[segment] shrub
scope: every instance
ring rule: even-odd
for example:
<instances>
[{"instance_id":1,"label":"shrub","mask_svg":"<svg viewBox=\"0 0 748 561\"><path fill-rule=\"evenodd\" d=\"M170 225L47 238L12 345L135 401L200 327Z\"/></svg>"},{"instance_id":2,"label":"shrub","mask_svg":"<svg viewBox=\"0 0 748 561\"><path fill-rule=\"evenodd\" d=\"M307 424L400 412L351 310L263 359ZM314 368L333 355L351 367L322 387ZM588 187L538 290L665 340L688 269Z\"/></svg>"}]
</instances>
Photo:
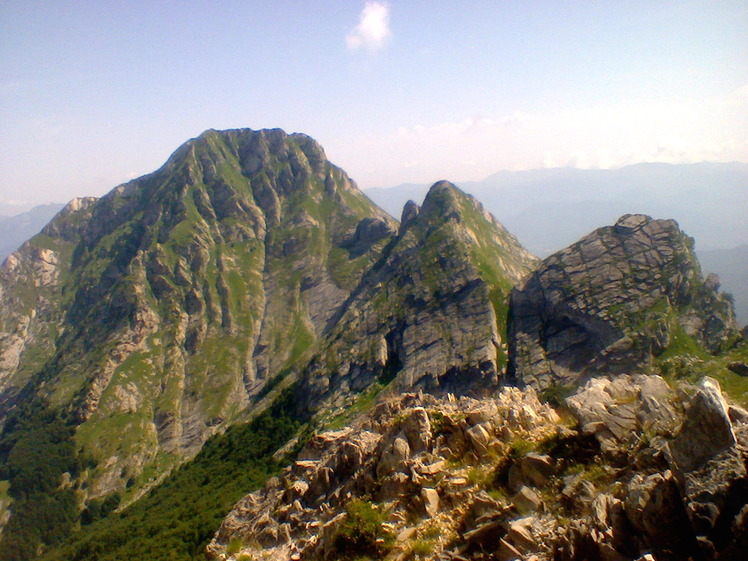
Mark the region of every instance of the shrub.
<instances>
[{"instance_id":1,"label":"shrub","mask_svg":"<svg viewBox=\"0 0 748 561\"><path fill-rule=\"evenodd\" d=\"M230 540L225 553L229 556L233 556L241 550L243 544L240 538L235 537Z\"/></svg>"},{"instance_id":2,"label":"shrub","mask_svg":"<svg viewBox=\"0 0 748 561\"><path fill-rule=\"evenodd\" d=\"M412 553L417 557L425 557L429 555L433 552L434 548L432 541L424 539L417 539L413 544L412 549Z\"/></svg>"},{"instance_id":3,"label":"shrub","mask_svg":"<svg viewBox=\"0 0 748 561\"><path fill-rule=\"evenodd\" d=\"M375 508L370 502L356 499L347 504L345 521L339 527L333 540L333 559L351 560L367 556L374 559L383 559L391 549L394 542L394 536L383 526L384 514Z\"/></svg>"}]
</instances>

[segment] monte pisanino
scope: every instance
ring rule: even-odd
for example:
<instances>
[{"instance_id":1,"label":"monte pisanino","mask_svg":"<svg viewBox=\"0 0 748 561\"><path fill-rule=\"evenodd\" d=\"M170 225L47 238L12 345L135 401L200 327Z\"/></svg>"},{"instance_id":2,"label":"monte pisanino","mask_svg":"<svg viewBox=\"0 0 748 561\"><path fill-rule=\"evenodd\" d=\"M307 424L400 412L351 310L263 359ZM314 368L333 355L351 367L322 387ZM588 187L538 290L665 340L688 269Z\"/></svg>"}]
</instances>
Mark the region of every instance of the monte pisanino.
<instances>
[{"instance_id":1,"label":"monte pisanino","mask_svg":"<svg viewBox=\"0 0 748 561\"><path fill-rule=\"evenodd\" d=\"M368 560L703 561L748 559L748 334L736 324L731 296L720 291L719 278L701 271L691 238L671 218L627 214L541 261L533 256L476 200L446 180L433 184L421 205L409 201L398 222L369 200L311 137L282 130L207 130L180 147L159 170L114 188L105 197L74 199L40 232L4 261L0 273L0 560L122 560L301 561Z\"/></svg>"}]
</instances>

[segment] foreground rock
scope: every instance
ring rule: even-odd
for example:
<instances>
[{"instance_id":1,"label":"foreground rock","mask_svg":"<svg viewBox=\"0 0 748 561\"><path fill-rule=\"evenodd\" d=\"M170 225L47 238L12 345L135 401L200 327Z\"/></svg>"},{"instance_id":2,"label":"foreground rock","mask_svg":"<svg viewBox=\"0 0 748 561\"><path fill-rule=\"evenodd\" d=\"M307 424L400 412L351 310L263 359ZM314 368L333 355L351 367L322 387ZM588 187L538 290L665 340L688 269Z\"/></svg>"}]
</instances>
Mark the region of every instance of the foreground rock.
<instances>
[{"instance_id":1,"label":"foreground rock","mask_svg":"<svg viewBox=\"0 0 748 561\"><path fill-rule=\"evenodd\" d=\"M372 558L454 560L509 559L562 560L594 559L628 561L646 558L658 560L741 560L748 535L748 480L745 465L748 455L739 435L748 434L748 413L726 403L717 383L707 378L699 388L685 387L673 391L660 377L639 375L593 379L565 402L577 422L573 428L562 423L552 409L539 403L532 389L505 388L495 399L446 398L409 394L380 403L369 415L343 430L324 433L311 439L292 466L262 489L241 500L225 520L208 549L210 559L318 560L344 558L353 528L367 539L357 544L377 552ZM377 530L366 533L367 521L375 520Z\"/></svg>"},{"instance_id":2,"label":"foreground rock","mask_svg":"<svg viewBox=\"0 0 748 561\"><path fill-rule=\"evenodd\" d=\"M261 490L246 497L229 514L208 549L211 559L236 558L239 554L252 555L256 559L333 559L341 542L341 529L352 515L345 510L354 501L364 499L383 518L382 534L375 539L393 540L387 552L395 558L411 553L418 539L439 551L464 535L468 539L456 549L469 550L508 534L510 519L516 518L520 509L530 512L542 508L536 493L528 488L513 502L491 497L483 489L498 458L506 457L517 440L532 442L554 435L558 418L552 409L540 403L533 392L506 388L494 399L477 400L465 397L458 400L411 393L379 404L367 417L345 430L320 434L309 442L291 467ZM521 548L528 545L528 531L514 530L515 540Z\"/></svg>"},{"instance_id":3,"label":"foreground rock","mask_svg":"<svg viewBox=\"0 0 748 561\"><path fill-rule=\"evenodd\" d=\"M575 244L545 259L537 270L512 292L509 317L510 371L518 382L542 389L555 385L571 385L592 376L636 371L646 367L652 359L678 339L690 338L697 344L712 352L719 350L737 331L731 304L718 290L720 281L712 274L705 280L693 251L693 240L684 234L673 220L655 220L643 215L625 215L613 226L598 229Z\"/></svg>"}]
</instances>

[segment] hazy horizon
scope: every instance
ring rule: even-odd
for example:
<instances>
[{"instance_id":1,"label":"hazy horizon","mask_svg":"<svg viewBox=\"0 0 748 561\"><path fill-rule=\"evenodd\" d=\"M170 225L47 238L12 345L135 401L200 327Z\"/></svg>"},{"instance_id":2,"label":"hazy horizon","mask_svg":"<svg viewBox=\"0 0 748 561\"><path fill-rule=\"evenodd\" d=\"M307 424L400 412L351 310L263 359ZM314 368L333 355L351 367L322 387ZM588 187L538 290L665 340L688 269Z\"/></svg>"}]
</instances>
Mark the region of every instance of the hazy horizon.
<instances>
[{"instance_id":1,"label":"hazy horizon","mask_svg":"<svg viewBox=\"0 0 748 561\"><path fill-rule=\"evenodd\" d=\"M743 24L748 18L745 2L711 2L559 5L555 3L473 2L469 4L341 1L313 5L293 0L270 5L256 1L181 4L107 1L86 5L52 1L41 4L4 3L0 8L3 48L0 53L0 151L0 202L16 201L29 205L103 194L114 186L157 169L180 144L209 128L276 128L309 134L323 145L331 161L345 169L362 188L431 182L444 177L457 181L478 181L498 171L564 167L608 169L641 162L748 161L748 41Z\"/></svg>"}]
</instances>

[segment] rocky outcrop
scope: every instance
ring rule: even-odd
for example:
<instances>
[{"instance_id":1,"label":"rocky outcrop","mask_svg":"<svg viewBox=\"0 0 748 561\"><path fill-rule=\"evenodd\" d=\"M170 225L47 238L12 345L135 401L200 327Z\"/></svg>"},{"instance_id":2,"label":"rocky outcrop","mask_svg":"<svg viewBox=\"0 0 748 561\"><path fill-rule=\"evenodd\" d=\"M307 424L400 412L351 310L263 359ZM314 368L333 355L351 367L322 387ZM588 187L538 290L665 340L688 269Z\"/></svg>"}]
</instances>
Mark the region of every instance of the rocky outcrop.
<instances>
[{"instance_id":1,"label":"rocky outcrop","mask_svg":"<svg viewBox=\"0 0 748 561\"><path fill-rule=\"evenodd\" d=\"M532 389L504 388L496 398L475 399L409 394L383 400L368 414L343 430L322 433L309 441L294 464L260 490L243 498L226 518L207 550L210 559L324 560L339 557L342 537L357 523L356 512L364 502L379 521L380 532L368 537L380 544L379 558L394 560L420 558L437 560L534 559L539 561L593 559L629 561L697 559L701 561L741 559L748 536L745 519L748 508L746 464L748 453L739 436L748 432L748 413L726 402L717 383L707 378L698 388L687 385L672 390L661 377L638 375L592 379L564 402L576 423L562 423L554 411L538 401Z\"/></svg>"},{"instance_id":2,"label":"rocky outcrop","mask_svg":"<svg viewBox=\"0 0 748 561\"><path fill-rule=\"evenodd\" d=\"M712 277L704 279L693 251L693 241L681 232L674 220L655 220L643 215L625 215L613 226L598 229L575 244L545 259L537 270L511 292L509 318L510 374L520 383L543 389L555 385L572 385L588 377L606 373L626 373L646 368L653 357L672 345L683 345L687 339L712 352L719 350L737 332L731 304L718 290L718 283Z\"/></svg>"},{"instance_id":3,"label":"rocky outcrop","mask_svg":"<svg viewBox=\"0 0 748 561\"><path fill-rule=\"evenodd\" d=\"M346 506L357 500L370 500L375 510L386 513L384 524L387 534L397 538L392 546L393 558L406 558L417 535L430 535L433 542L444 544L463 532L471 545L482 543L497 535L505 538L507 546L525 548L532 539L525 523L507 521L521 509L538 510L532 489L519 490L513 507L482 492L477 481L490 478L490 463L507 454L514 439L542 440L555 432L556 412L539 402L533 392L506 388L495 398L480 400L449 397L440 400L427 394L408 394L385 400L374 408L370 414L346 429L320 434L309 441L293 465L259 491L246 496L233 509L208 547L210 559L238 558L241 554L260 559L324 559L336 557L336 537L346 520Z\"/></svg>"},{"instance_id":4,"label":"rocky outcrop","mask_svg":"<svg viewBox=\"0 0 748 561\"><path fill-rule=\"evenodd\" d=\"M631 446L643 433L670 435L679 427L682 412L674 393L661 377L649 375L622 375L615 377L604 377L592 379L572 396L566 399L566 404L571 410L578 421L582 432L594 436L604 452L613 452L621 446Z\"/></svg>"},{"instance_id":5,"label":"rocky outcrop","mask_svg":"<svg viewBox=\"0 0 748 561\"><path fill-rule=\"evenodd\" d=\"M730 409L722 394L718 383L713 379L705 378L696 394L690 400L684 422L675 438L668 443L669 459L678 480L689 520L702 548L709 553L724 546L727 537L740 527L744 508L748 513L748 480L746 469L747 449L738 443L736 429L742 432L748 428L746 416L734 413L730 416Z\"/></svg>"}]
</instances>

